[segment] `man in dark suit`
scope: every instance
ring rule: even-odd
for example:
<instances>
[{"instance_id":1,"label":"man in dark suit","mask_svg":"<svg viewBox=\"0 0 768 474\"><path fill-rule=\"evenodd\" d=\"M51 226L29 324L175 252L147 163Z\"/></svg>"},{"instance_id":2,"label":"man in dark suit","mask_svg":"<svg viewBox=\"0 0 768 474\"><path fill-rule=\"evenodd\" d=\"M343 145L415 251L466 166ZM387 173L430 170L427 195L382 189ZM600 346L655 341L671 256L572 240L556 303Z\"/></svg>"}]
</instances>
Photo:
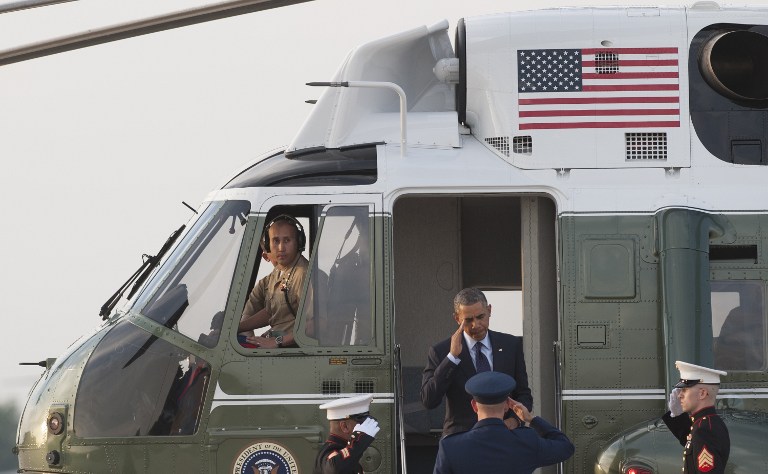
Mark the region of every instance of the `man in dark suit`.
<instances>
[{"instance_id":1,"label":"man in dark suit","mask_svg":"<svg viewBox=\"0 0 768 474\"><path fill-rule=\"evenodd\" d=\"M515 380L506 374L487 371L470 378L465 385L466 392L472 395L471 407L478 415L479 420L470 431L450 435L443 438L440 443L434 474L453 474L472 473L495 474L531 474L536 468L568 460L574 453L574 446L566 435L539 417L534 417L522 404L507 397L515 388ZM530 426L509 430L502 420L504 413L510 409L514 410L518 417Z\"/></svg>"},{"instance_id":2,"label":"man in dark suit","mask_svg":"<svg viewBox=\"0 0 768 474\"><path fill-rule=\"evenodd\" d=\"M428 363L423 372L421 395L424 406L428 409L436 408L446 397L446 413L443 428L443 436L469 430L477 421L477 416L470 404L471 398L464 388L466 381L479 372L490 371L506 373L516 379L516 387L510 396L524 405L528 410L532 410L533 403L522 348L522 338L511 335L488 330L491 308L482 292L475 288L467 288L459 292L454 299L454 318L458 324L458 329L451 337L431 347L428 356ZM513 417L505 421L511 429L516 427L519 421Z\"/></svg>"}]
</instances>

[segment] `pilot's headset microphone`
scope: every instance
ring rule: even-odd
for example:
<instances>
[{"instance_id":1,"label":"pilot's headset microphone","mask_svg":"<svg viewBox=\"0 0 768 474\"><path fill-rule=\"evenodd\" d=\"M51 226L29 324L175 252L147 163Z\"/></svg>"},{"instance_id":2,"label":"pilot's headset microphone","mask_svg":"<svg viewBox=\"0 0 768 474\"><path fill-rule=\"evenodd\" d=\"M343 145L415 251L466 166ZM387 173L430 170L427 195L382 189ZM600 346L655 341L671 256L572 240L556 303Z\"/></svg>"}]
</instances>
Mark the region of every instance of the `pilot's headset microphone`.
<instances>
[{"instance_id":1,"label":"pilot's headset microphone","mask_svg":"<svg viewBox=\"0 0 768 474\"><path fill-rule=\"evenodd\" d=\"M288 222L297 230L298 250L299 253L305 250L306 244L306 234L302 225L296 218L286 214L280 214L272 219L265 227L262 237L264 240L264 248L267 253L271 252L269 234L269 230L276 222ZM286 304L295 318L296 312L290 303L288 296L288 285L283 285L282 290L285 298ZM293 268L292 268L288 275L293 275ZM293 267L298 263L298 258Z\"/></svg>"}]
</instances>

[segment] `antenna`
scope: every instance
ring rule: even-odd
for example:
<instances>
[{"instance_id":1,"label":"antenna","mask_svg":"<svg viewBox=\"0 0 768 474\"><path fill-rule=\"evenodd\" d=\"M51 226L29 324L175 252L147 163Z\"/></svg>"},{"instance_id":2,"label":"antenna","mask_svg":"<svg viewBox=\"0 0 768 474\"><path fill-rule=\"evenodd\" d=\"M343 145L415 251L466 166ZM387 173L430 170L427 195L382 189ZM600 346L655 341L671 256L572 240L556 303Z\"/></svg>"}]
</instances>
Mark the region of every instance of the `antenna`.
<instances>
[{"instance_id":1,"label":"antenna","mask_svg":"<svg viewBox=\"0 0 768 474\"><path fill-rule=\"evenodd\" d=\"M198 214L198 213L194 208L184 201L182 201L183 206L184 205L191 210L192 210L193 213Z\"/></svg>"}]
</instances>

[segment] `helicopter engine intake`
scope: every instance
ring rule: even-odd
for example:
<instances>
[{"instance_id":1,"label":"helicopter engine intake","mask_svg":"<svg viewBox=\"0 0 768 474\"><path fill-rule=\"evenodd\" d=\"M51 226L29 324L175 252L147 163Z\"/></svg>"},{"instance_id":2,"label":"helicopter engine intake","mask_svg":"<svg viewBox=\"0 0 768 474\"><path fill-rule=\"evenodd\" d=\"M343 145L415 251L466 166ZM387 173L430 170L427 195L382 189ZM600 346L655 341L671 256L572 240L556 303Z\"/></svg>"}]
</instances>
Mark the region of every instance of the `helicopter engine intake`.
<instances>
[{"instance_id":1,"label":"helicopter engine intake","mask_svg":"<svg viewBox=\"0 0 768 474\"><path fill-rule=\"evenodd\" d=\"M702 49L699 64L702 75L708 84L719 93L724 96L735 100L760 101L768 99L768 36L751 31L724 31L716 34L708 40Z\"/></svg>"}]
</instances>

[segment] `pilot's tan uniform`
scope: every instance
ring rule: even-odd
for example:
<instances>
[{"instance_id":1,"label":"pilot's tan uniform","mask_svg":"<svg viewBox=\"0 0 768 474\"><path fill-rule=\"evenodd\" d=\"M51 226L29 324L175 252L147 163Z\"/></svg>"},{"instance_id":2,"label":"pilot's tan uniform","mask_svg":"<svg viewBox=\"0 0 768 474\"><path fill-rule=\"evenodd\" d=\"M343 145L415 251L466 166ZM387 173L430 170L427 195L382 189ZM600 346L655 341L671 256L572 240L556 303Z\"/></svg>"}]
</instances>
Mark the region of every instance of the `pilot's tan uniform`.
<instances>
[{"instance_id":1,"label":"pilot's tan uniform","mask_svg":"<svg viewBox=\"0 0 768 474\"><path fill-rule=\"evenodd\" d=\"M308 268L308 261L301 254L291 270L281 271L276 268L267 276L258 281L251 292L243 312L243 319L250 317L265 307L270 316L269 323L271 327L272 336L282 335L286 333L292 333L296 317L294 313L298 311L301 293ZM282 289L284 285L287 289L288 300L290 304L290 308L286 301L285 293Z\"/></svg>"}]
</instances>

